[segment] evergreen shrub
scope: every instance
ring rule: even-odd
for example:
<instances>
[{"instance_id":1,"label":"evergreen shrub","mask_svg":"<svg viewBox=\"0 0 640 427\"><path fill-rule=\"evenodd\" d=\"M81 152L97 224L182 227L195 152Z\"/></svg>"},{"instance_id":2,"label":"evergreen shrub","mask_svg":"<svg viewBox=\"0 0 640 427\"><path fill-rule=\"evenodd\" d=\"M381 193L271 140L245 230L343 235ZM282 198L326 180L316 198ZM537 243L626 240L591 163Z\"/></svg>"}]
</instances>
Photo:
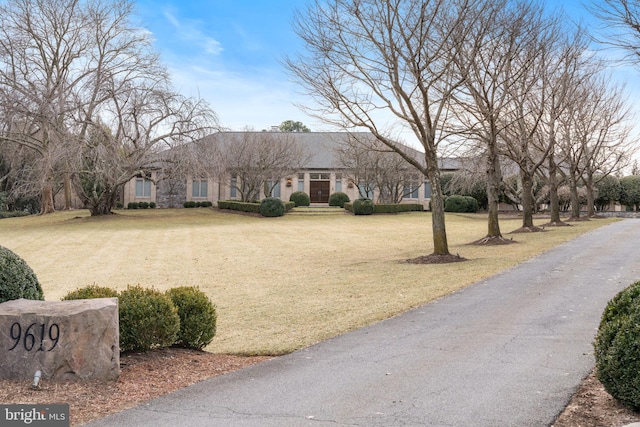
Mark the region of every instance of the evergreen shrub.
<instances>
[{"instance_id":1,"label":"evergreen shrub","mask_svg":"<svg viewBox=\"0 0 640 427\"><path fill-rule=\"evenodd\" d=\"M369 215L373 214L375 209L374 204L372 200L368 198L359 198L353 202L352 207L354 215Z\"/></svg>"},{"instance_id":2,"label":"evergreen shrub","mask_svg":"<svg viewBox=\"0 0 640 427\"><path fill-rule=\"evenodd\" d=\"M217 318L216 309L214 305L204 292L200 291L197 287L184 287L173 288L167 291L167 294L171 299L177 310L180 321L180 328L177 338L176 345L182 347L200 350L211 342L216 332L216 322Z\"/></svg>"},{"instance_id":3,"label":"evergreen shrub","mask_svg":"<svg viewBox=\"0 0 640 427\"><path fill-rule=\"evenodd\" d=\"M464 196L458 195L452 195L447 197L445 203L445 212L453 212L462 213L467 212L467 207L468 203Z\"/></svg>"},{"instance_id":4,"label":"evergreen shrub","mask_svg":"<svg viewBox=\"0 0 640 427\"><path fill-rule=\"evenodd\" d=\"M640 410L640 282L636 282L616 295L607 305L603 313L594 344L596 364L596 375L609 394L627 406L635 410Z\"/></svg>"},{"instance_id":5,"label":"evergreen shrub","mask_svg":"<svg viewBox=\"0 0 640 427\"><path fill-rule=\"evenodd\" d=\"M339 206L340 208L344 208L345 203L351 202L350 201L350 199L346 193L342 192L333 192L329 197L329 206Z\"/></svg>"},{"instance_id":6,"label":"evergreen shrub","mask_svg":"<svg viewBox=\"0 0 640 427\"><path fill-rule=\"evenodd\" d=\"M128 209L138 209L139 207L139 203L137 202L129 202L127 206Z\"/></svg>"},{"instance_id":7,"label":"evergreen shrub","mask_svg":"<svg viewBox=\"0 0 640 427\"><path fill-rule=\"evenodd\" d=\"M61 300L75 300L82 299L105 298L111 298L118 297L118 293L116 290L106 287L102 287L94 284L88 286L71 291L64 296Z\"/></svg>"},{"instance_id":8,"label":"evergreen shrub","mask_svg":"<svg viewBox=\"0 0 640 427\"><path fill-rule=\"evenodd\" d=\"M289 200L290 201L295 203L295 206L310 206L310 198L308 194L303 191L297 191L293 193L292 193Z\"/></svg>"},{"instance_id":9,"label":"evergreen shrub","mask_svg":"<svg viewBox=\"0 0 640 427\"><path fill-rule=\"evenodd\" d=\"M260 214L265 217L276 217L283 216L285 212L285 205L279 198L269 197L262 200L260 204Z\"/></svg>"},{"instance_id":10,"label":"evergreen shrub","mask_svg":"<svg viewBox=\"0 0 640 427\"><path fill-rule=\"evenodd\" d=\"M0 303L21 298L33 300L44 300L44 294L41 286L34 272L22 258L7 248L0 246Z\"/></svg>"},{"instance_id":11,"label":"evergreen shrub","mask_svg":"<svg viewBox=\"0 0 640 427\"><path fill-rule=\"evenodd\" d=\"M129 351L142 352L158 348L169 347L175 343L180 329L180 318L176 308L169 296L152 288L144 288L139 285L129 286L119 294L120 334L120 351L125 352Z\"/></svg>"}]
</instances>

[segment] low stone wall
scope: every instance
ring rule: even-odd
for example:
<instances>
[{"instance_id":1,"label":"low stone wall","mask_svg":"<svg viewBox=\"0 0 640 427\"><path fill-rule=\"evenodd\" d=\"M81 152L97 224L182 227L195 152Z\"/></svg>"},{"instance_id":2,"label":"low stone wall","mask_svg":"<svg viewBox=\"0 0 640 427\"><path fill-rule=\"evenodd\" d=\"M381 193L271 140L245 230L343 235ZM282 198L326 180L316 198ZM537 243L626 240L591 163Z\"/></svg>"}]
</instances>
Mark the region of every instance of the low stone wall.
<instances>
[{"instance_id":1,"label":"low stone wall","mask_svg":"<svg viewBox=\"0 0 640 427\"><path fill-rule=\"evenodd\" d=\"M79 380L90 379L113 380L119 376L119 323L117 298L94 299L54 302L19 299L0 304L0 378L9 379L32 379L37 371L41 371L42 378L60 380Z\"/></svg>"}]
</instances>

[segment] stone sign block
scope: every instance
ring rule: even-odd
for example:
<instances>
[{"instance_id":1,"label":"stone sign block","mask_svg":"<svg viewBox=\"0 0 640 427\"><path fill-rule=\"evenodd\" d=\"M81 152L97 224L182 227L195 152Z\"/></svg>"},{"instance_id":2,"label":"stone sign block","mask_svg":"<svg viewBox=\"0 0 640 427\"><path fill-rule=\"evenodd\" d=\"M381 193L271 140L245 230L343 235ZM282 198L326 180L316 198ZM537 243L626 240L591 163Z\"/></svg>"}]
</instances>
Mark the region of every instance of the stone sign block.
<instances>
[{"instance_id":1,"label":"stone sign block","mask_svg":"<svg viewBox=\"0 0 640 427\"><path fill-rule=\"evenodd\" d=\"M19 299L0 304L0 379L33 379L36 372L41 371L42 379L69 380L100 379L105 380L115 380L119 375L119 322L117 297L56 302Z\"/></svg>"}]
</instances>

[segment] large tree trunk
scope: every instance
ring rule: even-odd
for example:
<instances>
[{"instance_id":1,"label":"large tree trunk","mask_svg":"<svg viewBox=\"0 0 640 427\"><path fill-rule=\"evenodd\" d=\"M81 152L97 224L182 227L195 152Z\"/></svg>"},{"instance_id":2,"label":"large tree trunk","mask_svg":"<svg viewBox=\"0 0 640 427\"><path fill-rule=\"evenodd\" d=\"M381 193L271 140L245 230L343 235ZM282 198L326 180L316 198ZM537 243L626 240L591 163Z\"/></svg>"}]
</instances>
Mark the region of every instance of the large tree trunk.
<instances>
[{"instance_id":1,"label":"large tree trunk","mask_svg":"<svg viewBox=\"0 0 640 427\"><path fill-rule=\"evenodd\" d=\"M71 178L70 174L66 173L64 177L64 195L65 201L64 210L71 210L72 208L72 185Z\"/></svg>"},{"instance_id":2,"label":"large tree trunk","mask_svg":"<svg viewBox=\"0 0 640 427\"><path fill-rule=\"evenodd\" d=\"M569 179L570 190L571 202L571 213L570 220L575 221L580 220L580 202L577 185L577 179L575 176L574 170L570 172Z\"/></svg>"},{"instance_id":3,"label":"large tree trunk","mask_svg":"<svg viewBox=\"0 0 640 427\"><path fill-rule=\"evenodd\" d=\"M502 236L499 224L499 189L501 180L500 165L499 158L496 151L495 143L493 143L488 145L487 173L488 225L488 231L487 238L502 238Z\"/></svg>"},{"instance_id":4,"label":"large tree trunk","mask_svg":"<svg viewBox=\"0 0 640 427\"><path fill-rule=\"evenodd\" d=\"M432 186L431 208L432 210L432 226L434 249L433 255L449 255L445 223L444 200L440 179L440 173L435 153L429 153L427 156L427 176Z\"/></svg>"},{"instance_id":5,"label":"large tree trunk","mask_svg":"<svg viewBox=\"0 0 640 427\"><path fill-rule=\"evenodd\" d=\"M595 209L595 192L594 188L593 179L590 175L585 180L585 186L587 190L587 218L591 218L596 216Z\"/></svg>"},{"instance_id":6,"label":"large tree trunk","mask_svg":"<svg viewBox=\"0 0 640 427\"><path fill-rule=\"evenodd\" d=\"M567 225L560 219L560 210L558 194L557 164L556 165L553 153L550 153L549 158L549 174L548 181L550 206L549 204L550 216L550 223L547 225L554 226Z\"/></svg>"},{"instance_id":7,"label":"large tree trunk","mask_svg":"<svg viewBox=\"0 0 640 427\"><path fill-rule=\"evenodd\" d=\"M523 168L521 168L522 194L521 200L523 216L522 230L536 231L533 221L533 183L533 178L531 174Z\"/></svg>"},{"instance_id":8,"label":"large tree trunk","mask_svg":"<svg viewBox=\"0 0 640 427\"><path fill-rule=\"evenodd\" d=\"M40 214L47 214L55 212L54 200L53 193L53 184L50 182L46 182L42 190L42 194L41 207Z\"/></svg>"}]
</instances>

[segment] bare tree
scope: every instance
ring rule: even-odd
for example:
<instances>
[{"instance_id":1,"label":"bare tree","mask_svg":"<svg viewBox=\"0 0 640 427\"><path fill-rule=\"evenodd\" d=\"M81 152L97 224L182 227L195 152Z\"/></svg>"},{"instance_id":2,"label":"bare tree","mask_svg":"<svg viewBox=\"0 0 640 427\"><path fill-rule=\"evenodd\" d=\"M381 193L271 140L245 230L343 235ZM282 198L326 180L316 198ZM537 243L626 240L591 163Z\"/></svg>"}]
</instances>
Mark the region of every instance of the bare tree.
<instances>
[{"instance_id":1,"label":"bare tree","mask_svg":"<svg viewBox=\"0 0 640 427\"><path fill-rule=\"evenodd\" d=\"M462 43L470 25L477 17L485 2L481 0L373 0L369 1L349 0L332 0L328 2L315 1L306 11L298 13L294 24L295 30L304 43L306 52L294 59L286 58L286 65L294 77L314 99L319 107L306 110L320 119L347 128L364 128L389 147L394 150L428 179L432 187L432 224L434 257L446 259L449 255L438 159L439 144L446 136L443 131L449 114L452 95L460 86L461 80L454 70L451 53L455 43ZM410 129L424 151L424 162L409 156L396 146L396 141L379 112L390 113L404 126Z\"/></svg>"},{"instance_id":2,"label":"bare tree","mask_svg":"<svg viewBox=\"0 0 640 427\"><path fill-rule=\"evenodd\" d=\"M171 91L166 70L160 64L148 33L131 24L132 4L129 0L100 0L89 2L78 0L12 0L0 5L0 110L4 125L0 138L30 148L37 154L40 166L38 179L42 194L42 213L53 212L53 191L58 182L65 182L67 191L72 172L83 174L76 177L76 188L82 190L79 195L95 214L108 212L118 187L151 163L150 154L158 152L160 144L176 144L202 135L199 130L210 129L215 120L213 112L200 101L183 99ZM112 169L107 183L107 167ZM124 159L124 165L116 164Z\"/></svg>"},{"instance_id":3,"label":"bare tree","mask_svg":"<svg viewBox=\"0 0 640 427\"><path fill-rule=\"evenodd\" d=\"M500 229L498 217L499 194L502 179L500 161L502 135L511 123L505 116L513 112L512 93L517 83L523 81L531 68L531 62L522 58L530 58L532 46L542 24L542 8L527 1L515 1L504 0L488 4L480 17L472 28L471 36L466 38L466 42L457 44L455 59L459 72L464 80L464 88L455 95L458 106L458 124L463 127L458 132L468 136L471 141L478 141L478 146L472 146L472 153L481 153L486 160L486 172L488 223L488 232L486 237L477 241L477 244L513 243L512 239L503 239Z\"/></svg>"},{"instance_id":4,"label":"bare tree","mask_svg":"<svg viewBox=\"0 0 640 427\"><path fill-rule=\"evenodd\" d=\"M276 184L285 177L301 169L310 159L310 155L291 133L275 132L260 132L246 131L244 132L223 133L212 135L213 144L217 146L219 156L217 164L219 169L218 175L225 176L231 175L235 177L235 188L239 194L241 200L245 202L259 200L261 195L270 196Z\"/></svg>"},{"instance_id":5,"label":"bare tree","mask_svg":"<svg viewBox=\"0 0 640 427\"><path fill-rule=\"evenodd\" d=\"M602 42L625 53L623 56L624 61L640 66L640 5L638 0L593 0L588 9L598 18L604 23L602 30L603 36Z\"/></svg>"},{"instance_id":6,"label":"bare tree","mask_svg":"<svg viewBox=\"0 0 640 427\"><path fill-rule=\"evenodd\" d=\"M630 110L622 88L611 84L607 75L591 77L586 88L588 92L583 99L584 104L577 104L580 114L574 114L573 143L568 147L569 181L574 203L572 207L572 218L579 219L580 213L579 208L574 207L578 198L577 186L580 179L586 186L586 197L587 217L595 216L596 185L598 181L612 174L620 172L629 165L635 146L629 136L630 130Z\"/></svg>"},{"instance_id":7,"label":"bare tree","mask_svg":"<svg viewBox=\"0 0 640 427\"><path fill-rule=\"evenodd\" d=\"M396 152L375 138L364 138L353 134L339 144L336 151L340 164L347 170L347 176L358 188L361 195L373 194L377 189L377 203L399 203L407 194L408 190L415 191L420 186L416 171Z\"/></svg>"}]
</instances>

